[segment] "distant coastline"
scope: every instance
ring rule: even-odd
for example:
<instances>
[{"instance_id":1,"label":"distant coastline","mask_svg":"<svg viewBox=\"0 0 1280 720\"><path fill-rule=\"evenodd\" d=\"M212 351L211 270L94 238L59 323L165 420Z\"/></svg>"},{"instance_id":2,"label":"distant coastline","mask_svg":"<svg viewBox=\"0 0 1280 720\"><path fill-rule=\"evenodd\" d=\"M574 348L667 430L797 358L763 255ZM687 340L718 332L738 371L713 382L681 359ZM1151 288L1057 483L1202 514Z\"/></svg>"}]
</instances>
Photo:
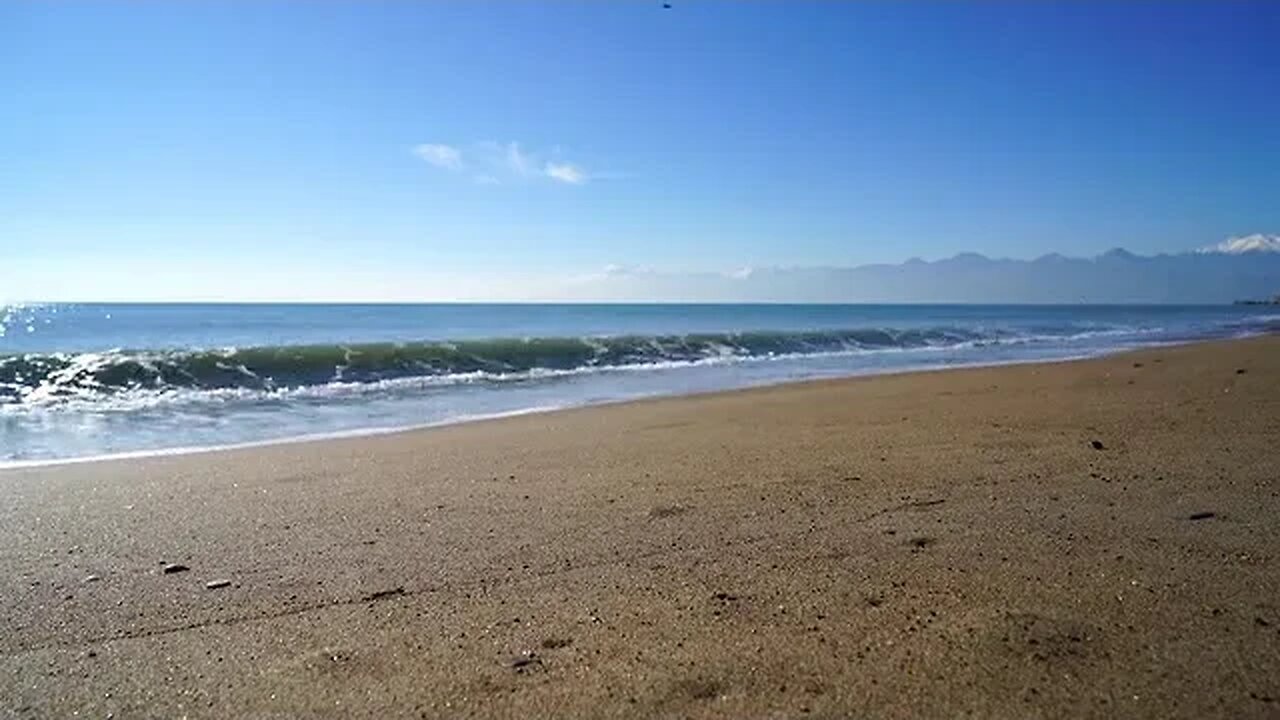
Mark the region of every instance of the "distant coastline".
<instances>
[{"instance_id":1,"label":"distant coastline","mask_svg":"<svg viewBox=\"0 0 1280 720\"><path fill-rule=\"evenodd\" d=\"M1280 305L1280 294L1277 294L1268 299L1248 299L1236 300L1233 304L1237 305L1252 306Z\"/></svg>"}]
</instances>

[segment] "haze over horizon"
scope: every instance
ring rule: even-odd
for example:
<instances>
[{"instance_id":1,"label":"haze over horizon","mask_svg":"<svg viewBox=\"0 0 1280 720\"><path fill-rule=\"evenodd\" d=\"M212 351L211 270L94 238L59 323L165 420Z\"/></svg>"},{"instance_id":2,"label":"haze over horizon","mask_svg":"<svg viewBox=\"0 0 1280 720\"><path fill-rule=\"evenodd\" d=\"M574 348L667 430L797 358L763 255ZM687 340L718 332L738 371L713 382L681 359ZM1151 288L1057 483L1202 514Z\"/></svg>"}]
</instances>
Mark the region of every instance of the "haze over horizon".
<instances>
[{"instance_id":1,"label":"haze over horizon","mask_svg":"<svg viewBox=\"0 0 1280 720\"><path fill-rule=\"evenodd\" d=\"M17 100L0 111L0 302L20 300L745 300L1225 301L1280 292L1274 233L1280 232L1280 58L1274 51L1280 4L831 4L599 3L595 4L177 5L74 3L0 6L0 84ZM1048 269L1029 261L1052 254L1091 260ZM1149 260L1092 260L1117 247ZM964 269L965 252L997 260Z\"/></svg>"},{"instance_id":2,"label":"haze over horizon","mask_svg":"<svg viewBox=\"0 0 1280 720\"><path fill-rule=\"evenodd\" d=\"M237 298L178 294L168 298L79 296L11 298L0 297L0 302L468 302L639 302L926 303L1151 303L1214 304L1275 298L1280 287L1280 235L1253 234L1183 252L1144 256L1116 247L1089 259L1050 252L1033 259L992 258L970 251L934 260L912 258L900 263L877 263L846 267L824 266L742 267L734 270L677 272L612 264L587 273L557 276L493 275L472 287L455 285L448 296L424 296L424 275L414 270L400 277L401 285L384 284L378 296L336 295L304 299L288 294L289 284L278 287L286 292L273 296L269 288L256 295Z\"/></svg>"}]
</instances>

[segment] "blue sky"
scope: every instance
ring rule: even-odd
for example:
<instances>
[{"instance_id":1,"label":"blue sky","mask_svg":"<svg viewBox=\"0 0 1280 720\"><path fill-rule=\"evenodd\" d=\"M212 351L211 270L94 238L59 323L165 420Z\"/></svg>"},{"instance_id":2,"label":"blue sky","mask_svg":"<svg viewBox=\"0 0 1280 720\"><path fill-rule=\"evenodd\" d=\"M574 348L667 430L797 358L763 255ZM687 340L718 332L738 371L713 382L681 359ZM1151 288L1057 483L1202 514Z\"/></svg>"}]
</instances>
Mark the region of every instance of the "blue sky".
<instances>
[{"instance_id":1,"label":"blue sky","mask_svg":"<svg viewBox=\"0 0 1280 720\"><path fill-rule=\"evenodd\" d=\"M776 266L844 266L977 251L994 256L1091 255L1119 245L1140 253L1183 251L1234 235L1280 231L1280 3L722 3L676 0L668 11L659 2L113 3L4 3L0 10L0 237L0 298L202 299L441 299L537 295L532 289L614 265L682 272Z\"/></svg>"}]
</instances>

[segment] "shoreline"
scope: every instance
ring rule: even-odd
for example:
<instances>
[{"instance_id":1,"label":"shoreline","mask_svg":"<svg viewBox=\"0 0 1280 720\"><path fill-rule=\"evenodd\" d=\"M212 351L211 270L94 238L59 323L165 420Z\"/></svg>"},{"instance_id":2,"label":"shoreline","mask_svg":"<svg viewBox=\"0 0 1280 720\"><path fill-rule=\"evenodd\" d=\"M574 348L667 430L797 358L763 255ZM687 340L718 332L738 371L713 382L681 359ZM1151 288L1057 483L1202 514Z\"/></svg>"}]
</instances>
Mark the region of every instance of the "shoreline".
<instances>
[{"instance_id":1,"label":"shoreline","mask_svg":"<svg viewBox=\"0 0 1280 720\"><path fill-rule=\"evenodd\" d=\"M665 393L579 404L563 404L460 417L425 423L396 426L360 428L330 432L298 435L254 441L196 446L144 449L94 455L24 460L0 461L0 474L7 471L82 464L140 460L163 457L178 457L239 451L281 445L317 443L420 432L446 427L496 421L511 417L623 405L675 398L692 398L778 387L882 377L1025 365L1047 365L1079 362L1160 348L1233 341L1276 334L1261 332L1232 337L1155 343L1050 359L1021 359L987 362L963 363L945 366L913 366L883 370L871 369L846 375L774 381L720 389Z\"/></svg>"},{"instance_id":2,"label":"shoreline","mask_svg":"<svg viewBox=\"0 0 1280 720\"><path fill-rule=\"evenodd\" d=\"M833 377L807 378L684 393L662 393L612 400L529 408L472 416L466 416L427 423L385 427L356 428L328 433L305 434L250 442L138 450L96 455L28 460L0 461L0 474L6 471L91 463L142 460L155 457L172 457L240 451L279 445L306 444L421 432L445 427L491 422L513 417L617 406L670 399L703 397L780 387L871 378L1023 365L1071 363L1165 347L1220 342L1224 339L1184 341L1100 351L1096 353L1049 359L1033 359L967 363L936 367L910 367L880 371L874 370ZM1244 339L1261 335L1250 335L1224 340Z\"/></svg>"},{"instance_id":3,"label":"shoreline","mask_svg":"<svg viewBox=\"0 0 1280 720\"><path fill-rule=\"evenodd\" d=\"M443 427L491 421L511 417L554 412L586 407L598 407L611 403L601 403L594 405L560 406L511 411L482 416L461 418L417 425L363 428L327 433L311 434L248 442L216 445L150 449L98 455L30 460L0 461L0 473L10 470L20 470L73 465L143 460L151 458L179 457L240 451L282 445L317 443L418 432ZM621 403L638 401L645 398L617 401Z\"/></svg>"},{"instance_id":4,"label":"shoreline","mask_svg":"<svg viewBox=\"0 0 1280 720\"><path fill-rule=\"evenodd\" d=\"M0 610L10 622L0 637L0 713L20 718L85 716L438 717L1270 717L1280 704L1280 477L1280 335L1141 350L1091 359L824 380L587 407L393 434L212 453L28 468L0 475Z\"/></svg>"}]
</instances>

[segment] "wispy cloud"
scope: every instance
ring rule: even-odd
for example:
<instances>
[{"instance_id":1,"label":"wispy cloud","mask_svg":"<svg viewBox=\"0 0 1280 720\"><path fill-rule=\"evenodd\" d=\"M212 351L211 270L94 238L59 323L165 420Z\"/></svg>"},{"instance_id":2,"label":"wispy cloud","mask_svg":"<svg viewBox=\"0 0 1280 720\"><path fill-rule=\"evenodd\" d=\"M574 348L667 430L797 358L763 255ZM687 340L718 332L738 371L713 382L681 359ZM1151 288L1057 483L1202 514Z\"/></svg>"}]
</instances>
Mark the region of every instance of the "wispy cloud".
<instances>
[{"instance_id":1,"label":"wispy cloud","mask_svg":"<svg viewBox=\"0 0 1280 720\"><path fill-rule=\"evenodd\" d=\"M413 148L413 153L421 159L434 166L451 170L462 170L463 164L461 152L457 148L444 144L419 144Z\"/></svg>"},{"instance_id":2,"label":"wispy cloud","mask_svg":"<svg viewBox=\"0 0 1280 720\"><path fill-rule=\"evenodd\" d=\"M577 185L587 182L588 178L586 173L580 168L574 165L566 163L547 162L544 168L544 173L550 178L559 182Z\"/></svg>"},{"instance_id":3,"label":"wispy cloud","mask_svg":"<svg viewBox=\"0 0 1280 720\"><path fill-rule=\"evenodd\" d=\"M505 159L509 170L513 173L519 176L526 177L531 174L531 160L530 156L521 151L519 144L513 141L507 144L505 152Z\"/></svg>"},{"instance_id":4,"label":"wispy cloud","mask_svg":"<svg viewBox=\"0 0 1280 720\"><path fill-rule=\"evenodd\" d=\"M463 148L446 144L432 143L419 144L413 148L413 155L435 167L451 171L466 171L474 183L482 185L497 185L517 182L546 181L570 185L584 185L596 177L580 165L563 159L559 147L547 152L526 149L516 142L477 141Z\"/></svg>"}]
</instances>

